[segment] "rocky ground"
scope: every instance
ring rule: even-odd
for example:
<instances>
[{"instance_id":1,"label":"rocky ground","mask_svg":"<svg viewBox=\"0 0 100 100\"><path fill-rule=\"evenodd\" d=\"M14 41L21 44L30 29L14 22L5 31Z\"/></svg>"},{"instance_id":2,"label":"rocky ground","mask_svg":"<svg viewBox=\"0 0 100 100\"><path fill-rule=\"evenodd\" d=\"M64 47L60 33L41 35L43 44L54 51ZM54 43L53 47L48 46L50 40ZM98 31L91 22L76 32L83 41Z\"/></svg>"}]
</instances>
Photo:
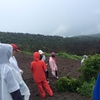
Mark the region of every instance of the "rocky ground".
<instances>
[{"instance_id":1,"label":"rocky ground","mask_svg":"<svg viewBox=\"0 0 100 100\"><path fill-rule=\"evenodd\" d=\"M45 99L42 99L39 93L38 94L38 90L37 87L32 77L32 75L30 69L30 62L33 60L32 55L28 55L20 53L19 52L16 56L16 58L18 62L20 68L24 71L23 76L23 78L29 88L31 93L30 100L92 100L91 98L87 98L83 96L82 96L79 94L73 93L61 92L57 92L56 87L55 89L54 82L58 79L53 78L50 72L50 70L48 66L49 74L49 84L52 89L54 93L54 96L53 97L49 97L47 93L47 95ZM81 74L78 72L78 68L82 65L80 65L80 61L78 60L70 60L58 57L56 57L57 59L58 71L58 75L59 77L66 76L68 75L66 74L71 74L69 75L73 77L77 77Z\"/></svg>"}]
</instances>

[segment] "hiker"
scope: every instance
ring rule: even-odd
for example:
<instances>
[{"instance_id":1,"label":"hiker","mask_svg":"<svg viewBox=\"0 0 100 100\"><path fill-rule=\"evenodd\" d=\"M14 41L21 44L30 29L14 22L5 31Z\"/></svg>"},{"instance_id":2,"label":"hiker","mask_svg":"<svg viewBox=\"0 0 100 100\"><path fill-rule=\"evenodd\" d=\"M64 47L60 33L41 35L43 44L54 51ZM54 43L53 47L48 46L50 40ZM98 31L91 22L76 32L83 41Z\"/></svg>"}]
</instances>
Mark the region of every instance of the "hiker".
<instances>
[{"instance_id":1,"label":"hiker","mask_svg":"<svg viewBox=\"0 0 100 100\"><path fill-rule=\"evenodd\" d=\"M24 81L23 81L21 76L18 72L18 71L15 70L14 67L13 68L9 62L9 60L12 54L13 50L12 46L10 44L6 44L0 43L0 100L29 100L30 92L27 86Z\"/></svg>"},{"instance_id":2,"label":"hiker","mask_svg":"<svg viewBox=\"0 0 100 100\"><path fill-rule=\"evenodd\" d=\"M84 60L88 58L88 56L86 55L84 55L82 60L81 61L81 66L83 64Z\"/></svg>"},{"instance_id":3,"label":"hiker","mask_svg":"<svg viewBox=\"0 0 100 100\"><path fill-rule=\"evenodd\" d=\"M43 51L41 50L38 51L40 55L40 60L44 61L45 63L46 58ZM49 84L48 76L49 78L49 73L47 68L45 72L47 81ZM48 64L45 65L48 66Z\"/></svg>"},{"instance_id":4,"label":"hiker","mask_svg":"<svg viewBox=\"0 0 100 100\"><path fill-rule=\"evenodd\" d=\"M55 53L56 52L52 52L50 57L49 58L49 64L51 71L51 72L54 78L55 77L58 79L59 78L57 74L57 70L58 70L56 62Z\"/></svg>"},{"instance_id":5,"label":"hiker","mask_svg":"<svg viewBox=\"0 0 100 100\"><path fill-rule=\"evenodd\" d=\"M38 87L38 89L43 99L44 98L46 97L46 94L44 90L45 88L46 92L50 95L48 96L53 96L53 93L48 83L47 83L45 74L46 68L46 64L42 61L40 60L40 56L39 52L34 52L33 55L34 60L32 61L30 67L34 80Z\"/></svg>"},{"instance_id":6,"label":"hiker","mask_svg":"<svg viewBox=\"0 0 100 100\"><path fill-rule=\"evenodd\" d=\"M46 60L46 56L45 56L43 51L41 50L38 51L40 55L40 60L45 61Z\"/></svg>"},{"instance_id":7,"label":"hiker","mask_svg":"<svg viewBox=\"0 0 100 100\"><path fill-rule=\"evenodd\" d=\"M17 52L21 52L20 51L17 46L17 45L12 43L11 46L13 47L13 51L12 55L9 60L10 64L20 73L22 74L23 72L19 67L16 59L15 56Z\"/></svg>"}]
</instances>

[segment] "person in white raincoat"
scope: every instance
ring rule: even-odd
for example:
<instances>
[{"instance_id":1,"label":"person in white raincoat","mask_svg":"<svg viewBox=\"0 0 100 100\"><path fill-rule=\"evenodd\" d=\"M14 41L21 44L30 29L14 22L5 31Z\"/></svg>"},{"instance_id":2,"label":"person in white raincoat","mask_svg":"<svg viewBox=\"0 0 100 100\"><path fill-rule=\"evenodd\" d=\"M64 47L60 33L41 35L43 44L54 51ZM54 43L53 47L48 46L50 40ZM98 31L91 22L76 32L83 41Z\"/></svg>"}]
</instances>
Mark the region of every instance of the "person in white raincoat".
<instances>
[{"instance_id":1,"label":"person in white raincoat","mask_svg":"<svg viewBox=\"0 0 100 100\"><path fill-rule=\"evenodd\" d=\"M49 64L51 71L52 75L58 79L59 78L57 74L57 70L58 70L56 63L55 53L53 51L51 55L49 58Z\"/></svg>"},{"instance_id":2,"label":"person in white raincoat","mask_svg":"<svg viewBox=\"0 0 100 100\"><path fill-rule=\"evenodd\" d=\"M40 55L40 60L44 61L45 63L46 57L47 56L45 56L43 51L41 50L38 51Z\"/></svg>"},{"instance_id":3,"label":"person in white raincoat","mask_svg":"<svg viewBox=\"0 0 100 100\"><path fill-rule=\"evenodd\" d=\"M19 67L16 59L15 56L17 52L21 52L20 51L17 46L16 44L12 43L11 45L13 48L12 56L10 57L9 61L12 66L19 72L21 73L19 74L23 74L23 72Z\"/></svg>"},{"instance_id":4,"label":"person in white raincoat","mask_svg":"<svg viewBox=\"0 0 100 100\"><path fill-rule=\"evenodd\" d=\"M81 61L81 66L85 60L86 59L89 57L86 55L84 55L82 60Z\"/></svg>"},{"instance_id":5,"label":"person in white raincoat","mask_svg":"<svg viewBox=\"0 0 100 100\"><path fill-rule=\"evenodd\" d=\"M21 76L21 74L20 74L11 66L9 62L9 58L11 57L13 50L12 46L10 44L6 44L0 43L0 100L29 100L30 92L27 86L23 80Z\"/></svg>"}]
</instances>

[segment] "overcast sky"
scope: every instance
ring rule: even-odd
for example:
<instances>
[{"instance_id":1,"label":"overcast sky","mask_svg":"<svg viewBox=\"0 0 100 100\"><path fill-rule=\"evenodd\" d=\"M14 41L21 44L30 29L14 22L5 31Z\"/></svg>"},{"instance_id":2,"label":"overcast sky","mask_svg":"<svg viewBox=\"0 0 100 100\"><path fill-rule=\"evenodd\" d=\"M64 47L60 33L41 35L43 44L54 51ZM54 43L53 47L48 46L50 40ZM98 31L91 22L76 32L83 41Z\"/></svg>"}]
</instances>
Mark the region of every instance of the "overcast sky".
<instances>
[{"instance_id":1,"label":"overcast sky","mask_svg":"<svg viewBox=\"0 0 100 100\"><path fill-rule=\"evenodd\" d=\"M17 32L34 34L51 35L55 36L54 35L67 37L79 35L93 34L100 33L100 0L0 0L0 31L5 32Z\"/></svg>"}]
</instances>

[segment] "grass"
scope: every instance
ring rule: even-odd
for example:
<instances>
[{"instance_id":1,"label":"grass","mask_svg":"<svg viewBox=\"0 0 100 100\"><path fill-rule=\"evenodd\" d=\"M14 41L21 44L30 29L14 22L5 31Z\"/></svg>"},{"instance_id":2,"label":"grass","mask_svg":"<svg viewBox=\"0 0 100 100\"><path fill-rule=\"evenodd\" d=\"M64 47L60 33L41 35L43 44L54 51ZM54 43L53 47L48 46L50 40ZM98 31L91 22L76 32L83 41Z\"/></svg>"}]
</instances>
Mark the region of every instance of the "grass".
<instances>
[{"instance_id":1,"label":"grass","mask_svg":"<svg viewBox=\"0 0 100 100\"><path fill-rule=\"evenodd\" d=\"M68 54L65 52L58 52L60 53L56 53L56 57L57 56L68 59L80 60L84 57L75 55ZM33 53L26 51L21 51L21 53L32 55ZM50 53L46 53L45 51L45 55L48 57L52 54Z\"/></svg>"}]
</instances>

